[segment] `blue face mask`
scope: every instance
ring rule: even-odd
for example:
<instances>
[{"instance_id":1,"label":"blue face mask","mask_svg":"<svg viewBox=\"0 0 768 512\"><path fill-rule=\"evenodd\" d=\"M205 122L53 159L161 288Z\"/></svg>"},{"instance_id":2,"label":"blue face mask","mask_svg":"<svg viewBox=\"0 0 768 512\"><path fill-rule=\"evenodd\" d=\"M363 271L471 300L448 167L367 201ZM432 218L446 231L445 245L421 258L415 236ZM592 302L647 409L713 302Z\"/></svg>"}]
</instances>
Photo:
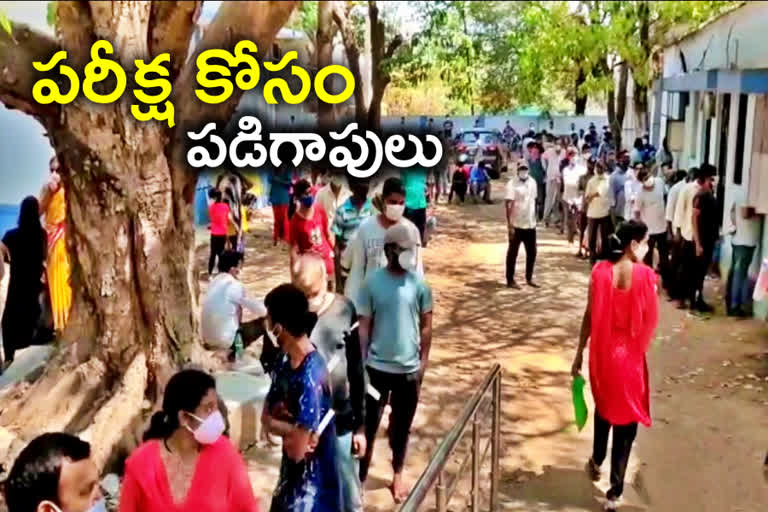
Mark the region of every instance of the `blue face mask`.
<instances>
[{"instance_id":1,"label":"blue face mask","mask_svg":"<svg viewBox=\"0 0 768 512\"><path fill-rule=\"evenodd\" d=\"M310 195L306 196L305 196L300 199L300 202L303 207L307 208L311 207L314 203L314 197Z\"/></svg>"}]
</instances>

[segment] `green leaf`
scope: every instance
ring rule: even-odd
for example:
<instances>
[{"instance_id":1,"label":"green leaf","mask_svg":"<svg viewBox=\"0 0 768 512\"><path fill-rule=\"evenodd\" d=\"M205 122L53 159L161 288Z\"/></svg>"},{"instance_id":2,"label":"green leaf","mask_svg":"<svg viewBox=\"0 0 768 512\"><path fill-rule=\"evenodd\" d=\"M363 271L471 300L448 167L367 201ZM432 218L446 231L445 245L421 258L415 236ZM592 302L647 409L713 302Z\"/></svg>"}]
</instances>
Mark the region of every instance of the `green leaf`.
<instances>
[{"instance_id":1,"label":"green leaf","mask_svg":"<svg viewBox=\"0 0 768 512\"><path fill-rule=\"evenodd\" d=\"M6 32L10 35L12 35L12 23L5 12L2 10L0 10L0 29Z\"/></svg>"},{"instance_id":2,"label":"green leaf","mask_svg":"<svg viewBox=\"0 0 768 512\"><path fill-rule=\"evenodd\" d=\"M55 26L57 19L57 1L49 1L47 5L47 10L46 19L49 26Z\"/></svg>"}]
</instances>

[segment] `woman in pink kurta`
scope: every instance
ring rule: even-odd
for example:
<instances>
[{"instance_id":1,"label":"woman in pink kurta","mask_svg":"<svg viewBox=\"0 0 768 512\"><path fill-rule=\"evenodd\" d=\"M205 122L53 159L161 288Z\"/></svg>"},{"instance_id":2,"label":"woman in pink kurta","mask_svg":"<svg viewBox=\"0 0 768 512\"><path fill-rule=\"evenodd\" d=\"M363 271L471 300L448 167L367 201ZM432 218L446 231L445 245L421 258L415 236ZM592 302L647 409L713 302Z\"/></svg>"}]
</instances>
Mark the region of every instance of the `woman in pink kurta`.
<instances>
[{"instance_id":1,"label":"woman in pink kurta","mask_svg":"<svg viewBox=\"0 0 768 512\"><path fill-rule=\"evenodd\" d=\"M590 384L595 403L595 434L592 458L587 462L587 471L594 482L600 479L600 467L606 456L609 431L613 428L613 444L611 460L611 487L607 493L606 510L615 510L622 493L627 464L639 423L650 427L649 385L646 353L658 322L657 276L653 269L643 264L643 259L648 251L648 228L640 221L630 221L622 224L610 239L608 259L597 264L592 272L587 309L583 320L579 346L572 370L574 376L580 373L584 349L589 338L591 344L589 362Z\"/></svg>"},{"instance_id":2,"label":"woman in pink kurta","mask_svg":"<svg viewBox=\"0 0 768 512\"><path fill-rule=\"evenodd\" d=\"M253 494L244 461L229 440L223 435L224 421L219 411L214 379L205 373L194 370L185 370L174 376L168 384L164 398L163 410L155 414L143 444L127 460L121 495L119 512L259 512L259 506Z\"/></svg>"}]
</instances>

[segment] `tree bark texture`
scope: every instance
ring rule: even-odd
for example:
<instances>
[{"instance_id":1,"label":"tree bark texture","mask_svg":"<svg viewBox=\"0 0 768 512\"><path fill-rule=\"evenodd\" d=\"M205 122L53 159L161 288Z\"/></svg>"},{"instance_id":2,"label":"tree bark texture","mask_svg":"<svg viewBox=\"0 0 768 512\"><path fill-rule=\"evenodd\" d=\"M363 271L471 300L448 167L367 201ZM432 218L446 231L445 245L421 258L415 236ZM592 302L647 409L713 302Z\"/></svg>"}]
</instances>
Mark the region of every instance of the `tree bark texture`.
<instances>
[{"instance_id":1,"label":"tree bark texture","mask_svg":"<svg viewBox=\"0 0 768 512\"><path fill-rule=\"evenodd\" d=\"M353 95L355 106L355 118L359 126L364 127L367 125L368 113L368 107L365 98L360 60L361 52L357 37L353 20L351 18L352 3L339 1L335 3L333 11L333 18L338 28L341 35L348 63L348 68L355 80L356 84Z\"/></svg>"},{"instance_id":2,"label":"tree bark texture","mask_svg":"<svg viewBox=\"0 0 768 512\"><path fill-rule=\"evenodd\" d=\"M321 69L332 64L333 46L333 38L336 32L333 19L334 1L327 0L323 0L318 3L318 23L315 48L316 52L316 69ZM333 125L334 117L334 110L333 105L323 102L318 99L318 123L321 128L327 128Z\"/></svg>"},{"instance_id":3,"label":"tree bark texture","mask_svg":"<svg viewBox=\"0 0 768 512\"><path fill-rule=\"evenodd\" d=\"M132 95L128 90L116 104L96 105L83 98L65 106L39 106L31 99L31 86L37 78L30 61L44 60L57 49L58 44L23 27L14 28L15 42L0 34L0 101L33 115L42 122L63 168L62 181L67 193L67 231L72 270L73 305L68 324L61 336L60 349L42 376L27 389L19 387L6 396L0 425L26 440L45 431L59 430L78 433L92 442L96 462L104 466L123 448L130 448L161 396L165 383L188 359L197 346L198 283L194 265L194 232L192 204L197 174L187 168L183 141L185 130L195 128L204 120L227 121L240 99L237 92L223 105L206 105L195 98L195 58L186 60L189 41L202 2L58 2L57 43L69 52L71 62L86 62L91 42L103 38L113 42L116 57L127 71L134 68L133 59L150 59L155 53L172 52L177 127L172 131L162 123L136 121L129 112ZM206 32L201 49L216 47L231 50L240 39L252 39L261 50L268 49L297 2L226 2ZM18 446L0 456L4 461L14 456Z\"/></svg>"}]
</instances>

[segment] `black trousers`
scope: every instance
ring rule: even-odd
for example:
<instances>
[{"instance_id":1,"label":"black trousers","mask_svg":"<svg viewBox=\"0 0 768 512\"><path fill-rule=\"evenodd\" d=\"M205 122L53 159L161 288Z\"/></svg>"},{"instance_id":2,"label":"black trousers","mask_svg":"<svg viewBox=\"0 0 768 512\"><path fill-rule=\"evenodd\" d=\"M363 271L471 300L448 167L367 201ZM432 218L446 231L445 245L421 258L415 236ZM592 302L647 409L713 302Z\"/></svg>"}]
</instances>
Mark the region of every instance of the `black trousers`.
<instances>
[{"instance_id":1,"label":"black trousers","mask_svg":"<svg viewBox=\"0 0 768 512\"><path fill-rule=\"evenodd\" d=\"M523 243L526 253L526 281L530 282L532 279L537 252L536 229L519 229L515 228L513 236L509 243L506 260L506 277L508 285L514 281L516 262L520 246Z\"/></svg>"},{"instance_id":2,"label":"black trousers","mask_svg":"<svg viewBox=\"0 0 768 512\"><path fill-rule=\"evenodd\" d=\"M416 209L412 209L406 208L404 212L404 216L409 220L415 224L419 231L421 239L422 246L425 246L425 235L427 215L426 212L426 208Z\"/></svg>"},{"instance_id":3,"label":"black trousers","mask_svg":"<svg viewBox=\"0 0 768 512\"><path fill-rule=\"evenodd\" d=\"M703 246L703 251L700 256L696 255L695 246L693 253L695 263L691 295L690 294L691 307L704 302L703 288L705 280L712 262L712 258L714 251L714 243L705 242Z\"/></svg>"},{"instance_id":4,"label":"black trousers","mask_svg":"<svg viewBox=\"0 0 768 512\"><path fill-rule=\"evenodd\" d=\"M392 466L395 473L400 473L404 466L411 426L417 409L421 384L421 372L416 372L408 374L392 374L367 367L370 385L380 393L380 400L375 400L367 393L366 398L366 420L365 430L367 445L365 456L360 460L360 478L362 483L366 480L368 471L373 453L374 444L385 406L390 402L391 410L388 433L390 446L392 451Z\"/></svg>"},{"instance_id":5,"label":"black trousers","mask_svg":"<svg viewBox=\"0 0 768 512\"><path fill-rule=\"evenodd\" d=\"M541 183L537 182L537 189L536 208L537 220L543 220L545 207L546 195L546 183L542 181Z\"/></svg>"},{"instance_id":6,"label":"black trousers","mask_svg":"<svg viewBox=\"0 0 768 512\"><path fill-rule=\"evenodd\" d=\"M669 274L664 284L671 299L678 300L684 298L685 282L684 269L682 264L683 262L683 250L684 244L682 240L673 240L670 244L670 251Z\"/></svg>"},{"instance_id":7,"label":"black trousers","mask_svg":"<svg viewBox=\"0 0 768 512\"><path fill-rule=\"evenodd\" d=\"M636 422L628 425L612 425L596 411L594 419L595 424L592 459L597 466L601 466L606 457L609 432L613 428L613 437L611 451L611 459L610 482L611 486L606 495L607 499L616 499L622 495L625 475L633 443L636 437L638 426Z\"/></svg>"},{"instance_id":8,"label":"black trousers","mask_svg":"<svg viewBox=\"0 0 768 512\"><path fill-rule=\"evenodd\" d=\"M659 271L664 282L669 278L669 252L666 232L658 234L650 235L648 244L649 246L649 250L644 259L644 261L649 267L653 268L654 258L654 250L658 248L659 256Z\"/></svg>"},{"instance_id":9,"label":"black trousers","mask_svg":"<svg viewBox=\"0 0 768 512\"><path fill-rule=\"evenodd\" d=\"M598 246L597 239L599 234L601 242L600 247L603 252L607 250L608 239L613 232L614 228L613 223L610 216L599 218L588 218L589 234L588 246L590 251L590 260L592 265L594 265L600 255L597 248Z\"/></svg>"},{"instance_id":10,"label":"black trousers","mask_svg":"<svg viewBox=\"0 0 768 512\"><path fill-rule=\"evenodd\" d=\"M461 201L464 204L467 191L467 183L463 182L461 183L452 183L448 198L449 203L451 202L454 194L455 193Z\"/></svg>"},{"instance_id":11,"label":"black trousers","mask_svg":"<svg viewBox=\"0 0 768 512\"><path fill-rule=\"evenodd\" d=\"M224 252L227 240L226 235L211 235L210 244L210 254L208 266L208 271L209 275L212 274L215 267L216 261L221 255Z\"/></svg>"}]
</instances>

